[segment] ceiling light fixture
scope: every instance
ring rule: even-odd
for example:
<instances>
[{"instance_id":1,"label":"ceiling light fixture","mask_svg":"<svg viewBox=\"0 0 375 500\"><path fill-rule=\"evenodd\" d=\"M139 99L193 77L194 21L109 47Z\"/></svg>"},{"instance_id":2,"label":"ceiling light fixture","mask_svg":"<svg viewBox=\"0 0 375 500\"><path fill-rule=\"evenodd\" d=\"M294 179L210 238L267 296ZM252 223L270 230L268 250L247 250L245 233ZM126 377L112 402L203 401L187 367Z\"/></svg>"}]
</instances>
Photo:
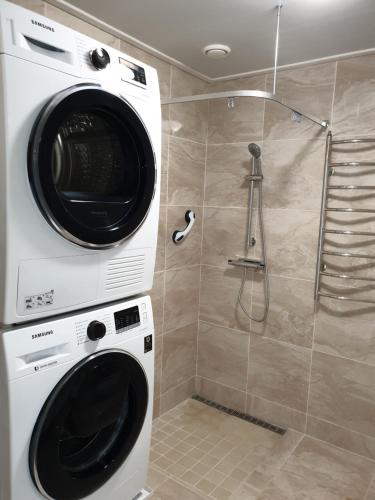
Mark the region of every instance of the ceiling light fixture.
<instances>
[{"instance_id":1,"label":"ceiling light fixture","mask_svg":"<svg viewBox=\"0 0 375 500\"><path fill-rule=\"evenodd\" d=\"M205 46L202 50L203 54L211 58L217 59L227 57L231 51L231 49L229 46L221 44L212 44Z\"/></svg>"}]
</instances>

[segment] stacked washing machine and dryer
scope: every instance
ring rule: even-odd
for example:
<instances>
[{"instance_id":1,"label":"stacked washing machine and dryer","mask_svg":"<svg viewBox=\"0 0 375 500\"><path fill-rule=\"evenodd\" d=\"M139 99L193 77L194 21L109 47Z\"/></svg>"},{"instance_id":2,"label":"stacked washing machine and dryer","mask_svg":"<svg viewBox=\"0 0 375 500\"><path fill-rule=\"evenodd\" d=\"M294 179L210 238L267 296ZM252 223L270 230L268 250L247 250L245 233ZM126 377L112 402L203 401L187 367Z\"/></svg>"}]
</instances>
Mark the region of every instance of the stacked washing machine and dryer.
<instances>
[{"instance_id":1,"label":"stacked washing machine and dryer","mask_svg":"<svg viewBox=\"0 0 375 500\"><path fill-rule=\"evenodd\" d=\"M152 288L157 238L160 182L161 116L157 74L154 69L120 52L39 15L0 0L0 324L0 500L89 499L129 500L147 497L146 484L152 415L154 358L152 309L149 297L141 294Z\"/></svg>"}]
</instances>

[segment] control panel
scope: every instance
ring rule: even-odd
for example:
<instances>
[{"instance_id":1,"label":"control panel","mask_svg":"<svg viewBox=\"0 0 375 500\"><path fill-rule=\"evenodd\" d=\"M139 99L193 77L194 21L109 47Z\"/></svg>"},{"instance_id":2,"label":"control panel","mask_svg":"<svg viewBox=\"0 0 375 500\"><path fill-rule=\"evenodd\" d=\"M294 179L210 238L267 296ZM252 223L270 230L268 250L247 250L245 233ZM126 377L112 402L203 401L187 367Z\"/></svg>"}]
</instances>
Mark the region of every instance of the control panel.
<instances>
[{"instance_id":1,"label":"control panel","mask_svg":"<svg viewBox=\"0 0 375 500\"><path fill-rule=\"evenodd\" d=\"M128 308L114 313L115 325L116 333L118 334L132 329L140 326L141 322L140 321L140 314L138 305Z\"/></svg>"},{"instance_id":2,"label":"control panel","mask_svg":"<svg viewBox=\"0 0 375 500\"><path fill-rule=\"evenodd\" d=\"M119 56L119 62L122 69L123 79L133 81L141 84L146 86L146 76L144 68L133 63Z\"/></svg>"}]
</instances>

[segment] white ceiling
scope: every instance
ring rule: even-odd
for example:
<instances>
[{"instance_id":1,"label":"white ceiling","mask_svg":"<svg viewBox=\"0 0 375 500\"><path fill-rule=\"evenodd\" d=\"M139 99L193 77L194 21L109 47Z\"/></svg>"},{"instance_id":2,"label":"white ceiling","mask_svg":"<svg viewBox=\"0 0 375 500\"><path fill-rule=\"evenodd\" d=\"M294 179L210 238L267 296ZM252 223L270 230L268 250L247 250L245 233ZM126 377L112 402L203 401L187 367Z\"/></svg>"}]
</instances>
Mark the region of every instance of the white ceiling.
<instances>
[{"instance_id":1,"label":"white ceiling","mask_svg":"<svg viewBox=\"0 0 375 500\"><path fill-rule=\"evenodd\" d=\"M222 77L261 70L272 66L273 60L277 0L69 0L70 3L194 70L210 78ZM286 0L282 9L281 20L279 65L286 65L368 49L375 47L375 0ZM233 52L226 59L212 60L202 54L201 47L213 43L229 44Z\"/></svg>"}]
</instances>

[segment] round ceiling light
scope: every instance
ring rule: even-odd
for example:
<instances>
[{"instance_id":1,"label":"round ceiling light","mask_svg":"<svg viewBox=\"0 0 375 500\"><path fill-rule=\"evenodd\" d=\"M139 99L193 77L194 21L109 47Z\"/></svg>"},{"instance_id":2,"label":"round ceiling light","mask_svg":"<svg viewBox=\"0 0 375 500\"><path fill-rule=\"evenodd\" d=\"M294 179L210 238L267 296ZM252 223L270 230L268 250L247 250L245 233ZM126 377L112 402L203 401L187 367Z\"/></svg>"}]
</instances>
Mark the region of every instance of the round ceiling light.
<instances>
[{"instance_id":1,"label":"round ceiling light","mask_svg":"<svg viewBox=\"0 0 375 500\"><path fill-rule=\"evenodd\" d=\"M203 54L211 58L213 58L217 59L227 57L231 51L231 49L229 46L221 44L212 44L205 46L202 50Z\"/></svg>"}]
</instances>

